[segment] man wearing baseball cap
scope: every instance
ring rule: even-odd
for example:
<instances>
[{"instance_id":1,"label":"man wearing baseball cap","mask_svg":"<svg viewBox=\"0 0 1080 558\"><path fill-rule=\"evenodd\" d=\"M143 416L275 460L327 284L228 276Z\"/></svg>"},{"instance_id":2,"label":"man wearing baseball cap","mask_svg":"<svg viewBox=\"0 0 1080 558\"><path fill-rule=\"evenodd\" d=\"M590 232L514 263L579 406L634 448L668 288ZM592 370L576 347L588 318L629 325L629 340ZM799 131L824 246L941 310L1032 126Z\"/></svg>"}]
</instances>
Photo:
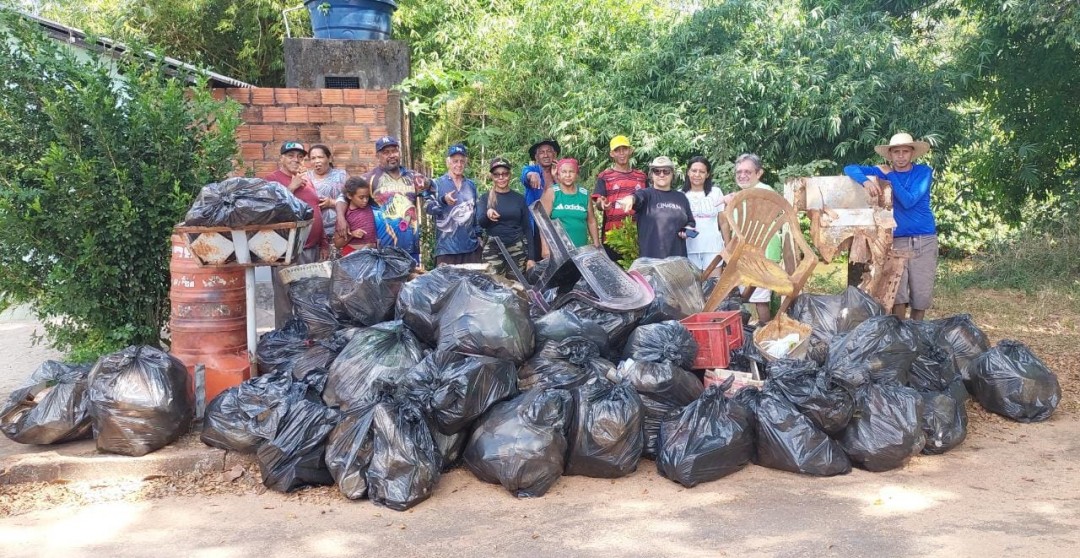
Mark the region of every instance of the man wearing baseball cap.
<instances>
[{"instance_id":1,"label":"man wearing baseball cap","mask_svg":"<svg viewBox=\"0 0 1080 558\"><path fill-rule=\"evenodd\" d=\"M520 180L523 187L526 206L530 207L541 198L545 190L556 183L555 178L555 161L561 153L561 145L555 139L544 139L530 146L528 151L531 163L522 168ZM533 222L531 212L529 212L529 224L528 261L533 262L540 260L540 239L538 231Z\"/></svg>"},{"instance_id":2,"label":"man wearing baseball cap","mask_svg":"<svg viewBox=\"0 0 1080 558\"><path fill-rule=\"evenodd\" d=\"M329 248L319 211L319 195L313 185L305 178L302 169L303 158L308 154L304 144L298 141L285 141L280 148L279 168L262 179L282 184L297 198L311 206L315 216L303 249L294 260L296 264L314 263L327 258ZM278 273L281 268L272 269L271 275L274 293L275 317L276 327L281 328L292 315L292 306L286 286L279 280Z\"/></svg>"},{"instance_id":3,"label":"man wearing baseball cap","mask_svg":"<svg viewBox=\"0 0 1080 558\"><path fill-rule=\"evenodd\" d=\"M446 161L448 172L434 180L434 194L426 202L426 211L435 218L436 240L436 265L452 265L481 262L480 244L476 216L477 191L475 183L464 175L468 159L467 147L459 143L448 147Z\"/></svg>"},{"instance_id":4,"label":"man wearing baseball cap","mask_svg":"<svg viewBox=\"0 0 1080 558\"><path fill-rule=\"evenodd\" d=\"M375 141L376 156L379 166L361 176L371 184L373 201L382 211L383 225L378 232L379 246L396 246L410 253L416 262L420 263L419 242L420 234L416 200L429 195L432 182L422 174L402 166L400 144L397 138L392 136L383 136ZM348 226L344 219L347 202L341 196L336 203L338 218L336 223L337 235L348 236Z\"/></svg>"},{"instance_id":5,"label":"man wearing baseball cap","mask_svg":"<svg viewBox=\"0 0 1080 558\"><path fill-rule=\"evenodd\" d=\"M609 141L609 154L613 163L611 167L601 172L597 177L593 197L594 203L603 213L602 238L606 237L607 232L621 227L626 219L635 219L633 210L625 211L616 204L617 201L638 191L646 188L647 180L645 173L630 166L630 160L634 150L628 137L618 134ZM613 261L618 261L622 256L606 245L605 249Z\"/></svg>"},{"instance_id":6,"label":"man wearing baseball cap","mask_svg":"<svg viewBox=\"0 0 1080 558\"><path fill-rule=\"evenodd\" d=\"M886 164L871 166L850 165L844 168L845 174L864 187L872 199L881 196L882 190L875 179L885 179L892 185L893 211L897 225L894 231L893 248L913 252L914 256L907 260L892 310L894 315L906 320L907 308L911 308L911 320L922 320L932 303L932 294L936 276L938 249L935 218L930 203L933 169L927 165L913 162L928 152L930 147L926 141L915 141L909 133L894 134L888 144L875 146L875 151L886 160Z\"/></svg>"}]
</instances>

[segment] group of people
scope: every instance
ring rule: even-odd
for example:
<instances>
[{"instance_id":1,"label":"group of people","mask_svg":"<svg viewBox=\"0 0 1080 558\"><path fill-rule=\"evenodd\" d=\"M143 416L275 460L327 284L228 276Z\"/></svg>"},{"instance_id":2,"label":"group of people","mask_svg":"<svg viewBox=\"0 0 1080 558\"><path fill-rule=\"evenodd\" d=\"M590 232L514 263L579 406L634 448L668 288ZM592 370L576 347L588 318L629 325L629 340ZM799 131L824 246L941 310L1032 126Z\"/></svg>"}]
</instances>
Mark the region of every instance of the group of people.
<instances>
[{"instance_id":1,"label":"group of people","mask_svg":"<svg viewBox=\"0 0 1080 558\"><path fill-rule=\"evenodd\" d=\"M689 159L678 189L675 163L668 156L655 157L648 166L648 174L630 166L634 148L627 137L619 135L609 140L610 167L598 174L591 194L580 182L580 166L574 158L561 158L562 147L553 139L542 140L529 148L530 163L521 169L519 178L523 194L511 189L512 163L500 156L487 164L493 188L481 197L474 181L465 176L469 153L465 144L451 145L446 152L446 173L433 180L401 165L400 142L390 135L375 141L378 166L363 175L350 177L333 166L331 150L323 144L306 149L300 141L282 144L279 169L264 178L284 185L298 198L320 211L297 263L312 263L328 258L334 249L344 255L365 247L397 246L420 262L419 210L432 216L436 232L435 265L489 262L500 274L510 272L493 238L499 238L518 268L527 269L548 256L548 248L536 229L530 209L537 201L552 221L559 222L574 245L602 248L615 260L622 256L605 243L606 236L630 222L636 222L639 256L652 258L685 257L704 270L724 248L718 217L736 192L724 194L713 181L713 164L702 156ZM929 201L933 169L915 162L930 146L899 133L877 149L887 163L875 166L849 165L844 171L873 197L881 194L878 177L892 183L896 225L894 247L912 251L893 312L904 317L910 304L912 319L921 319L930 305L937 259L936 228ZM734 180L739 189L772 188L760 181L764 173L761 157L745 152L734 161ZM768 321L771 292L758 288L751 296L760 320ZM289 316L289 300L283 288L275 288L275 314ZM778 263L782 259L779 236L766 248L766 257Z\"/></svg>"}]
</instances>

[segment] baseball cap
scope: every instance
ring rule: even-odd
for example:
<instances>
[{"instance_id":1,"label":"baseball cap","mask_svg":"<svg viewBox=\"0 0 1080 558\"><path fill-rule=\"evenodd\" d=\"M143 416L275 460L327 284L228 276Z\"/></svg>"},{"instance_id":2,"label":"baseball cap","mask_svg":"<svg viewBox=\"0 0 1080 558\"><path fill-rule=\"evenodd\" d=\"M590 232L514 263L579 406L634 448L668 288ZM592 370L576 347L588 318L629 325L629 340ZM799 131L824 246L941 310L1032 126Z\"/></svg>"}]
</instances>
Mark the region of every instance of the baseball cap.
<instances>
[{"instance_id":1,"label":"baseball cap","mask_svg":"<svg viewBox=\"0 0 1080 558\"><path fill-rule=\"evenodd\" d=\"M621 135L613 137L610 141L610 145L609 150L612 151L620 147L632 147L632 146L628 137Z\"/></svg>"},{"instance_id":2,"label":"baseball cap","mask_svg":"<svg viewBox=\"0 0 1080 558\"><path fill-rule=\"evenodd\" d=\"M447 152L447 156L462 155L467 156L467 150L464 144L459 143L450 146Z\"/></svg>"},{"instance_id":3,"label":"baseball cap","mask_svg":"<svg viewBox=\"0 0 1080 558\"><path fill-rule=\"evenodd\" d=\"M287 141L282 144L280 151L282 155L290 151L300 151L305 155L307 154L307 150L304 145L304 144L298 141Z\"/></svg>"},{"instance_id":4,"label":"baseball cap","mask_svg":"<svg viewBox=\"0 0 1080 558\"><path fill-rule=\"evenodd\" d=\"M665 156L656 157L650 164L648 168L667 168L674 169L674 163L669 157Z\"/></svg>"},{"instance_id":5,"label":"baseball cap","mask_svg":"<svg viewBox=\"0 0 1080 558\"><path fill-rule=\"evenodd\" d=\"M398 139L392 136L384 136L375 141L376 153L387 147L392 146L400 146Z\"/></svg>"},{"instance_id":6,"label":"baseball cap","mask_svg":"<svg viewBox=\"0 0 1080 558\"><path fill-rule=\"evenodd\" d=\"M489 165L489 171L493 172L496 168L503 167L510 171L512 167L510 163L506 158L502 157L497 157L492 159Z\"/></svg>"}]
</instances>

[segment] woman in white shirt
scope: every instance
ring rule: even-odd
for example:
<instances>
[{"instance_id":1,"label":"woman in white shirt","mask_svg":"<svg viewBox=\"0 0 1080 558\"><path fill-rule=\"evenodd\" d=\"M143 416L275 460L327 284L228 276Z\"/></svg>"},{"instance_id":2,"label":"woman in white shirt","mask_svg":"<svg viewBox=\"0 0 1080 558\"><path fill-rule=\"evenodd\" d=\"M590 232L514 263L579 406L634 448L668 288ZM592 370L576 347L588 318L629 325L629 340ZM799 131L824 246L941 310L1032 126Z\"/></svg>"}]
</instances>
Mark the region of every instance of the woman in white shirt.
<instances>
[{"instance_id":1,"label":"woman in white shirt","mask_svg":"<svg viewBox=\"0 0 1080 558\"><path fill-rule=\"evenodd\" d=\"M703 271L721 251L723 247L723 241L719 228L718 214L723 210L723 194L718 186L712 183L712 166L706 158L699 156L690 158L686 172L686 181L682 189L689 201L696 223L697 237L687 238L687 251L689 260Z\"/></svg>"}]
</instances>

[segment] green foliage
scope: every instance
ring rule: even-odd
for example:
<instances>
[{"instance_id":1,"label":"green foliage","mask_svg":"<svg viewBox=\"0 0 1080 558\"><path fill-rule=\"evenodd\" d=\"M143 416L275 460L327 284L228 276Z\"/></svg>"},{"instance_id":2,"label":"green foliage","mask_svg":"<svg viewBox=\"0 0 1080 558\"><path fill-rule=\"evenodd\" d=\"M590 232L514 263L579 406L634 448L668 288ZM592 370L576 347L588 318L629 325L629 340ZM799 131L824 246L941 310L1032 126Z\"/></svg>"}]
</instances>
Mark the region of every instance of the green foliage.
<instances>
[{"instance_id":1,"label":"green foliage","mask_svg":"<svg viewBox=\"0 0 1080 558\"><path fill-rule=\"evenodd\" d=\"M959 287L1009 288L1032 292L1049 288L1080 296L1080 232L1075 216L1080 209L1080 198L1074 189L1070 195L1062 197L1051 196L1042 202L1029 202L1022 210L1025 224L1004 240L993 242L980 254L973 258L967 268L946 276L947 285Z\"/></svg>"},{"instance_id":2,"label":"green foliage","mask_svg":"<svg viewBox=\"0 0 1080 558\"><path fill-rule=\"evenodd\" d=\"M64 23L119 40L152 44L163 49L171 57L193 63L200 63L224 75L261 86L280 87L285 85L283 43L286 32L281 10L296 6L299 2L288 0L127 0L113 1L91 0L45 0L43 15ZM309 16L304 9L287 14L293 37L308 37L311 32Z\"/></svg>"},{"instance_id":3,"label":"green foliage","mask_svg":"<svg viewBox=\"0 0 1080 558\"><path fill-rule=\"evenodd\" d=\"M957 64L970 72L970 78L965 81L966 93L986 107L996 122L995 151L984 166L976 170L982 188L995 190L1012 209L1009 216L1015 220L1018 216L1017 208L1030 198L1041 198L1047 193L1064 194L1080 176L1080 105L1071 101L1080 86L1080 4L1055 0L1011 1L967 0L962 2L970 11L966 17L976 16L977 36L957 49Z\"/></svg>"},{"instance_id":4,"label":"green foliage","mask_svg":"<svg viewBox=\"0 0 1080 558\"><path fill-rule=\"evenodd\" d=\"M636 224L632 219L626 218L620 227L607 232L603 243L618 253L621 257L617 263L625 269L629 269L632 264L639 256L638 232Z\"/></svg>"},{"instance_id":5,"label":"green foliage","mask_svg":"<svg viewBox=\"0 0 1080 558\"><path fill-rule=\"evenodd\" d=\"M204 84L189 90L181 80L168 76L164 66L138 58L126 58L109 65L80 59L71 49L45 37L19 19L7 15L0 22L0 164L6 171L0 178L0 292L6 303L30 303L45 325L48 337L56 347L85 358L134 343L156 343L168 316L170 233L202 185L227 175L238 148L234 137L240 107L215 101Z\"/></svg>"}]
</instances>

